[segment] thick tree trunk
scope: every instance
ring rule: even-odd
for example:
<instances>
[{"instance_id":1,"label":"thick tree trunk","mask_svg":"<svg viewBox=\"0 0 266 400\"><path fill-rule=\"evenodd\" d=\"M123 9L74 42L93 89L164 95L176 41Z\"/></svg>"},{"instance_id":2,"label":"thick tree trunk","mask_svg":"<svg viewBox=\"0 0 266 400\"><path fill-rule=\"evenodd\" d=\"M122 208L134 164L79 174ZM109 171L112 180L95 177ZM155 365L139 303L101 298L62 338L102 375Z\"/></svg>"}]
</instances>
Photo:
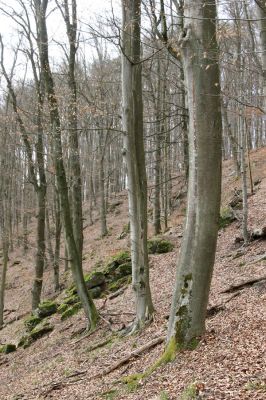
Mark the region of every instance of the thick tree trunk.
<instances>
[{"instance_id":1,"label":"thick tree trunk","mask_svg":"<svg viewBox=\"0 0 266 400\"><path fill-rule=\"evenodd\" d=\"M147 185L144 148L143 131L142 77L142 71L140 59L141 48L140 41L141 0L138 0L133 2L129 0L122 0L122 47L122 114L124 137L124 154L127 166L128 189L131 244L132 266L132 281L136 304L136 320L133 330L140 327L151 318L153 311L149 282L149 274L147 244Z\"/></svg>"},{"instance_id":2,"label":"thick tree trunk","mask_svg":"<svg viewBox=\"0 0 266 400\"><path fill-rule=\"evenodd\" d=\"M220 202L221 168L221 137L222 127L220 103L220 88L219 81L218 52L215 29L216 7L215 2L196 1L188 0L185 4L185 12L186 18L181 42L185 79L188 95L189 123L189 170L188 203L184 236L177 268L176 281L169 322L167 339L169 348L175 349L187 345L191 339L203 333L205 328L205 319L216 248Z\"/></svg>"}]
</instances>

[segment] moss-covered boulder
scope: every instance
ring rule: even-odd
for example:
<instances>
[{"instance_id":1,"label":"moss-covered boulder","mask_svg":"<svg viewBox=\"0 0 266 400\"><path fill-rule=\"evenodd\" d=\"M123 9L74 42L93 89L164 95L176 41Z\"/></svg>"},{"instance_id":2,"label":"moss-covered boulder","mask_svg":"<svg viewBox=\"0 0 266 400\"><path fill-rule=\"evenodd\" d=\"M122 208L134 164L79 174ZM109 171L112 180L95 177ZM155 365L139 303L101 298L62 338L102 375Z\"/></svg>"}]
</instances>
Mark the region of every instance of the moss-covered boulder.
<instances>
[{"instance_id":1,"label":"moss-covered boulder","mask_svg":"<svg viewBox=\"0 0 266 400\"><path fill-rule=\"evenodd\" d=\"M92 288L101 286L105 284L105 277L103 273L99 271L95 271L90 274L84 276L86 284L88 290L92 289Z\"/></svg>"},{"instance_id":2,"label":"moss-covered boulder","mask_svg":"<svg viewBox=\"0 0 266 400\"><path fill-rule=\"evenodd\" d=\"M1 346L0 347L0 353L4 354L8 354L12 352L16 351L16 345L12 344L6 344Z\"/></svg>"},{"instance_id":3,"label":"moss-covered boulder","mask_svg":"<svg viewBox=\"0 0 266 400\"><path fill-rule=\"evenodd\" d=\"M104 274L107 279L110 277L115 276L119 276L121 273L121 269L118 268L122 265L128 264L126 265L131 265L131 260L130 253L127 251L121 251L114 255L106 265L103 271ZM130 272L128 273L131 273L131 269Z\"/></svg>"},{"instance_id":4,"label":"moss-covered boulder","mask_svg":"<svg viewBox=\"0 0 266 400\"><path fill-rule=\"evenodd\" d=\"M77 303L71 306L69 306L63 311L62 311L61 315L61 319L62 321L76 314L82 307L82 303L80 302Z\"/></svg>"},{"instance_id":5,"label":"moss-covered boulder","mask_svg":"<svg viewBox=\"0 0 266 400\"><path fill-rule=\"evenodd\" d=\"M34 341L42 337L46 334L51 332L54 328L49 322L45 321L41 324L40 325L35 327L30 333L30 335L33 340Z\"/></svg>"},{"instance_id":6,"label":"moss-covered boulder","mask_svg":"<svg viewBox=\"0 0 266 400\"><path fill-rule=\"evenodd\" d=\"M54 328L48 321L44 320L40 323L27 334L23 336L20 340L17 347L21 347L26 348L30 346L30 344L39 339L48 333L50 333Z\"/></svg>"},{"instance_id":7,"label":"moss-covered boulder","mask_svg":"<svg viewBox=\"0 0 266 400\"><path fill-rule=\"evenodd\" d=\"M225 227L229 225L236 220L236 218L234 214L232 209L228 208L224 208L220 210L219 225L219 229L225 228Z\"/></svg>"},{"instance_id":8,"label":"moss-covered boulder","mask_svg":"<svg viewBox=\"0 0 266 400\"><path fill-rule=\"evenodd\" d=\"M159 238L155 238L148 240L148 250L149 254L160 254L167 253L172 251L174 247L172 243L169 241L165 239Z\"/></svg>"},{"instance_id":9,"label":"moss-covered boulder","mask_svg":"<svg viewBox=\"0 0 266 400\"><path fill-rule=\"evenodd\" d=\"M57 312L57 308L58 306L56 302L48 300L46 300L39 304L38 308L34 311L34 315L42 319L52 315L56 313Z\"/></svg>"},{"instance_id":10,"label":"moss-covered boulder","mask_svg":"<svg viewBox=\"0 0 266 400\"><path fill-rule=\"evenodd\" d=\"M104 290L105 289L101 286L98 286L91 288L89 291L90 296L94 299L97 298L101 297L102 294Z\"/></svg>"},{"instance_id":11,"label":"moss-covered boulder","mask_svg":"<svg viewBox=\"0 0 266 400\"><path fill-rule=\"evenodd\" d=\"M92 273L84 275L84 279L86 284L87 289L89 290L96 287L102 287L102 289L104 289L105 281L105 276L103 272L99 271L93 271ZM67 293L69 297L77 295L77 290L75 284L72 284L69 289L67 289L66 293Z\"/></svg>"},{"instance_id":12,"label":"moss-covered boulder","mask_svg":"<svg viewBox=\"0 0 266 400\"><path fill-rule=\"evenodd\" d=\"M26 331L30 332L33 329L43 320L41 318L35 315L31 315L24 320L24 325L26 329Z\"/></svg>"},{"instance_id":13,"label":"moss-covered boulder","mask_svg":"<svg viewBox=\"0 0 266 400\"><path fill-rule=\"evenodd\" d=\"M115 292L121 288L126 285L129 285L131 282L131 276L126 276L119 279L112 281L109 283L107 288L109 292Z\"/></svg>"}]
</instances>

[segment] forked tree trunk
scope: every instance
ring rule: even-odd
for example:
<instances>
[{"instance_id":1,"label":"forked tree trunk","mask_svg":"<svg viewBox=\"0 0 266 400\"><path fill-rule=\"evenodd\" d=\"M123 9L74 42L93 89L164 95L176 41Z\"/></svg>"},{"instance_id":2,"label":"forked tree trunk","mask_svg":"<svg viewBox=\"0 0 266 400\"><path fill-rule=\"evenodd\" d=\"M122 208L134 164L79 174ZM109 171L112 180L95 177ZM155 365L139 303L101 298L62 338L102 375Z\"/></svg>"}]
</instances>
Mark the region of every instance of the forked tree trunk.
<instances>
[{"instance_id":1,"label":"forked tree trunk","mask_svg":"<svg viewBox=\"0 0 266 400\"><path fill-rule=\"evenodd\" d=\"M220 103L220 96L219 73L215 23L216 15L216 7L215 2L208 2L201 0L187 0L185 4L185 13L184 30L180 41L188 96L189 122L189 170L188 201L184 236L177 268L176 281L169 322L167 339L169 348L175 350L188 344L191 339L203 333L205 328L205 318L216 248L220 204L221 178L221 139L222 125Z\"/></svg>"},{"instance_id":2,"label":"forked tree trunk","mask_svg":"<svg viewBox=\"0 0 266 400\"><path fill-rule=\"evenodd\" d=\"M141 1L122 0L122 7L122 109L122 116L124 136L124 153L127 169L131 244L132 266L132 280L135 297L136 307L136 319L133 330L140 328L147 321L151 319L153 312L153 308L149 283L149 274L147 244L147 186L143 134L143 115L142 92L142 69L140 55L141 51L140 40Z\"/></svg>"},{"instance_id":3,"label":"forked tree trunk","mask_svg":"<svg viewBox=\"0 0 266 400\"><path fill-rule=\"evenodd\" d=\"M95 327L98 318L98 314L93 301L88 292L85 284L82 267L82 259L80 251L80 238L82 233L77 232L76 227L73 227L73 223L71 214L69 196L66 174L63 158L61 134L61 128L59 110L52 73L50 67L48 51L48 40L46 22L47 0L34 0L36 16L37 28L37 34L39 51L41 70L44 78L48 103L49 107L51 128L51 135L54 153L54 163L58 190L62 212L69 260L75 284L76 284L78 294L82 303L85 314L88 320L88 327L92 329Z\"/></svg>"}]
</instances>

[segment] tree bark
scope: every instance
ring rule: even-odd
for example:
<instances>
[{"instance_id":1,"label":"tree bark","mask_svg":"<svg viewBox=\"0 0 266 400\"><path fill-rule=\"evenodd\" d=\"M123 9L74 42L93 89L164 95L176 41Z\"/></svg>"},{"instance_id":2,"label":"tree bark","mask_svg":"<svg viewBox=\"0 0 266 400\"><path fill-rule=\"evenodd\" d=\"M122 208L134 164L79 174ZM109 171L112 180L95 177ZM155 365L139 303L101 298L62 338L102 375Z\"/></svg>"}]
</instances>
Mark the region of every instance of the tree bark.
<instances>
[{"instance_id":1,"label":"tree bark","mask_svg":"<svg viewBox=\"0 0 266 400\"><path fill-rule=\"evenodd\" d=\"M141 1L139 0L133 2L129 0L123 0L122 3L122 119L124 135L124 149L123 151L127 167L128 189L130 228L131 245L132 267L132 282L136 305L136 320L132 331L143 326L145 322L151 319L153 312L153 308L149 283L149 273L147 243L147 183L145 161L143 131L142 77L140 34L141 10Z\"/></svg>"},{"instance_id":2,"label":"tree bark","mask_svg":"<svg viewBox=\"0 0 266 400\"><path fill-rule=\"evenodd\" d=\"M65 234L66 238L68 255L74 280L76 285L78 294L82 303L85 314L88 320L88 327L94 330L98 318L98 314L93 301L87 290L83 275L82 264L82 259L80 255L80 240L75 241L76 236L72 221L67 181L63 159L61 133L61 128L58 103L55 91L53 78L49 62L48 47L48 41L46 21L47 0L34 0L36 14L37 32L37 36L39 51L41 69L45 82L47 98L49 107L51 127L51 132L54 154L54 160L57 184L64 223Z\"/></svg>"},{"instance_id":3,"label":"tree bark","mask_svg":"<svg viewBox=\"0 0 266 400\"><path fill-rule=\"evenodd\" d=\"M185 13L184 29L180 40L188 98L189 122L189 176L187 210L184 236L177 268L176 280L168 328L167 340L169 349L176 349L187 345L191 339L203 333L205 328L205 319L216 248L220 203L221 181L221 135L222 129L219 74L215 21L216 17L216 7L215 2L196 1L188 0L185 4Z\"/></svg>"}]
</instances>

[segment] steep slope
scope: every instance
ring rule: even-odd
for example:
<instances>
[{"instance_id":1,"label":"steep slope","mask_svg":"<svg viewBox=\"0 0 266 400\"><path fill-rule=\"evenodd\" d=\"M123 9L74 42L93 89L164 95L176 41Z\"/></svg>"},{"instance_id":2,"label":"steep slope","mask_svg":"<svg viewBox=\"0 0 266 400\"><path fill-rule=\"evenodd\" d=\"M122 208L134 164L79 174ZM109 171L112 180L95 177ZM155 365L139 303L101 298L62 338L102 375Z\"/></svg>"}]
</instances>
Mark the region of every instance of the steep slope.
<instances>
[{"instance_id":1,"label":"steep slope","mask_svg":"<svg viewBox=\"0 0 266 400\"><path fill-rule=\"evenodd\" d=\"M258 260L266 251L265 240L252 241L245 249L234 238L240 235L240 224L237 220L219 232L218 247L211 291L206 333L195 350L180 352L175 361L161 367L148 377L141 380L138 385L122 383L120 378L136 373L141 373L158 359L163 349L162 343L123 364L110 373L105 375L109 367L114 367L117 362L155 338L165 335L174 280L177 255L182 238L182 218L180 206L171 216L172 228L165 234L175 245L174 252L150 256L152 292L156 309L155 321L137 336L122 338L110 335L130 322L133 317L134 305L130 286L118 297L95 300L102 316L98 329L89 336L82 336L81 330L87 325L82 311L65 321L61 321L58 313L50 319L55 328L50 334L38 340L26 349L20 349L7 355L0 355L0 399L114 399L179 399L184 390L191 395L200 390L205 399L262 399L266 397L265 354L266 312L266 282L262 281L231 293L224 293L230 286L265 276L265 259ZM21 263L9 267L6 298L6 313L7 325L0 333L0 343L17 343L23 332L23 319L30 309L30 289L34 251L22 258L19 249L10 256L10 266L17 260ZM85 270L90 271L97 262L128 247L128 236L119 241L118 237L127 221L126 193L121 193L113 202L122 203L114 207L108 218L110 235L103 239L99 239L99 223L85 229ZM266 226L266 147L251 154L254 181L258 182L254 195L249 198L249 228ZM232 161L225 161L223 172L223 208L227 207L235 188L240 188L240 182L233 176ZM53 298L51 281L52 271L46 270L43 298ZM62 275L66 286L71 280L70 276ZM92 350L92 346L103 342L107 343ZM187 395L184 399L194 398Z\"/></svg>"}]
</instances>

